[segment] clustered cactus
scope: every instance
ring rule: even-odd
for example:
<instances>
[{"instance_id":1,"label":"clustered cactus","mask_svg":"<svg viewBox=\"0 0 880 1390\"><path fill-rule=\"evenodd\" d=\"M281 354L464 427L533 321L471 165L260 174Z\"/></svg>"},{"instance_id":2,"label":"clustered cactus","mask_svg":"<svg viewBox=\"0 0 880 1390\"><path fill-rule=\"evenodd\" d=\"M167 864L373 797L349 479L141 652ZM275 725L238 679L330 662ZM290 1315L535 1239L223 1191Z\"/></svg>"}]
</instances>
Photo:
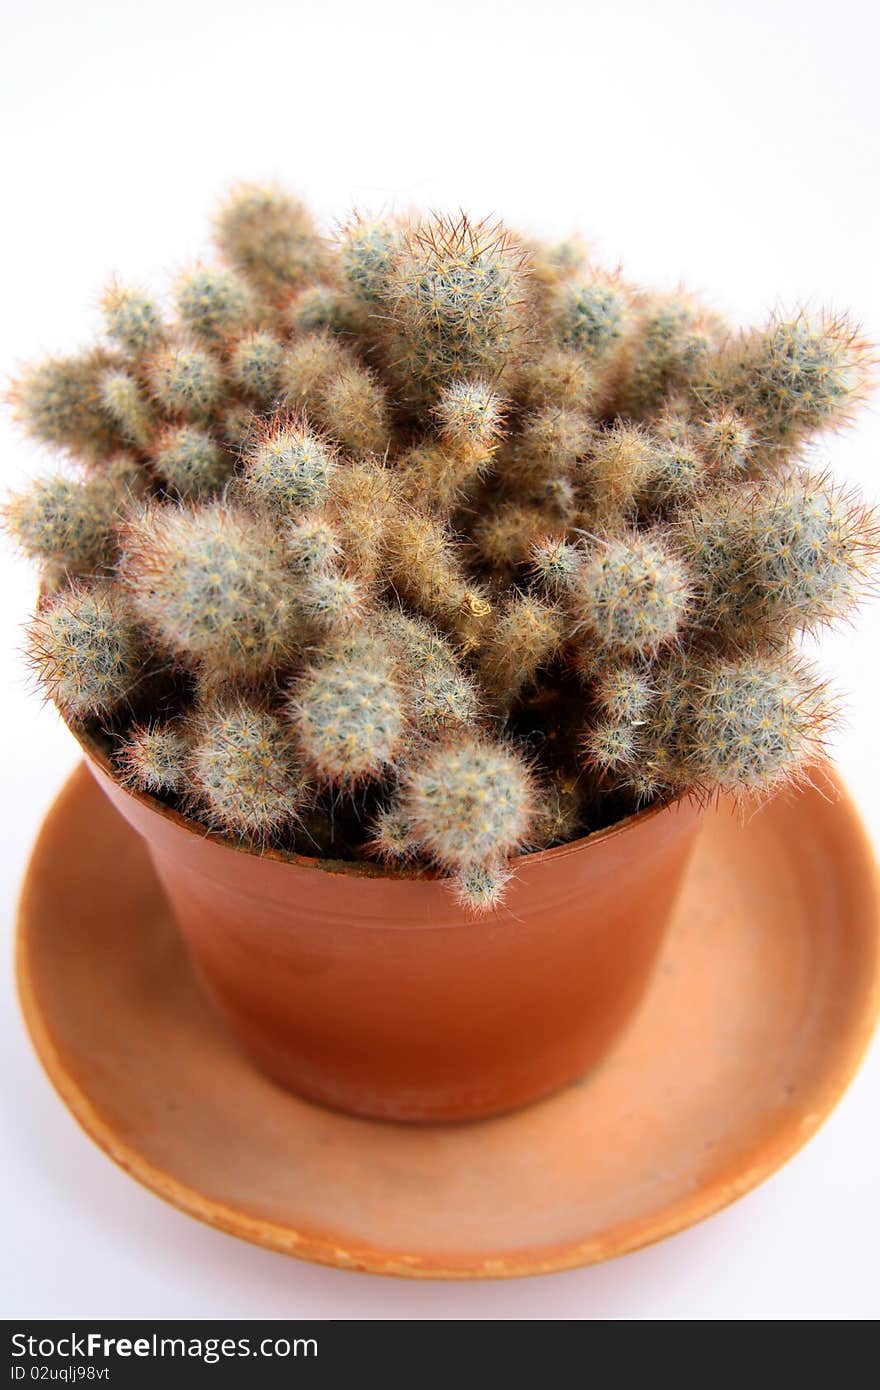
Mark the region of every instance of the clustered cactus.
<instances>
[{"instance_id":1,"label":"clustered cactus","mask_svg":"<svg viewBox=\"0 0 880 1390\"><path fill-rule=\"evenodd\" d=\"M801 313L741 334L688 293L650 294L596 265L580 240L548 246L466 217L354 218L332 238L321 237L307 208L281 188L245 185L233 191L215 219L216 259L179 276L169 315L143 290L115 281L103 297L104 335L99 345L25 368L10 393L21 423L36 440L65 454L68 467L7 501L6 527L41 570L41 599L27 638L31 666L69 723L106 742L121 780L244 842L337 859L376 855L390 866L429 862L448 875L459 901L476 913L498 905L521 851L563 843L651 802L685 794L764 795L810 771L835 710L821 680L800 654L800 637L847 615L870 579L877 546L876 522L862 501L807 466L805 445L847 423L869 384L869 348L845 318Z\"/></svg>"}]
</instances>

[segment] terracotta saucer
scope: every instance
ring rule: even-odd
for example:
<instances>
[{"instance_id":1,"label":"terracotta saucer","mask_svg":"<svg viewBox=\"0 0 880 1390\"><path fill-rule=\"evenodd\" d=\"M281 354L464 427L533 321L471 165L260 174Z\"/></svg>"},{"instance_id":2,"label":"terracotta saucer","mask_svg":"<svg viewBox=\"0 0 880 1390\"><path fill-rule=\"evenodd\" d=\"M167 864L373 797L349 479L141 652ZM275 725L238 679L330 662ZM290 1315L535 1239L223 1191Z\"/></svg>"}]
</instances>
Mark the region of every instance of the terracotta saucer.
<instances>
[{"instance_id":1,"label":"terracotta saucer","mask_svg":"<svg viewBox=\"0 0 880 1390\"><path fill-rule=\"evenodd\" d=\"M201 995L140 842L117 815L83 768L69 780L45 821L26 879L19 921L19 985L27 1025L46 1071L83 1129L123 1168L164 1199L217 1228L278 1251L345 1268L416 1277L504 1277L558 1270L608 1258L660 1239L710 1215L770 1175L811 1136L849 1082L869 1039L878 1007L878 892L873 859L857 815L840 787L778 799L743 827L728 807L708 815L662 959L640 1012L613 1053L581 1083L536 1106L504 1117L461 1126L409 1127L349 1118L302 1101L265 1079L241 1056Z\"/></svg>"}]
</instances>

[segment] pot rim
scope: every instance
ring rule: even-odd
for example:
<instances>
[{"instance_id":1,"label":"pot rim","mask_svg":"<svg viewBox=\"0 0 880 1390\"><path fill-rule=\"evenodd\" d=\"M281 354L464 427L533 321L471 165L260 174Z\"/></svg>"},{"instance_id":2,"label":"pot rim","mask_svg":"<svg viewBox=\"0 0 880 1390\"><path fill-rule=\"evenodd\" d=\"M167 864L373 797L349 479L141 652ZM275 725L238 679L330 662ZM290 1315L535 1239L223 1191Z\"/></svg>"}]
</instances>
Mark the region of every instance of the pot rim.
<instances>
[{"instance_id":1,"label":"pot rim","mask_svg":"<svg viewBox=\"0 0 880 1390\"><path fill-rule=\"evenodd\" d=\"M104 748L90 731L72 726L64 721L89 761L97 767L113 784L116 789L181 830L234 852L254 858L289 864L335 875L344 874L352 877L435 881L447 877L431 865L407 864L392 867L364 860L340 860L307 855L291 850L268 848L258 850L210 828L196 819L175 810L147 792L127 786L119 780L112 761ZM699 808L699 801L690 792L684 792L653 804L577 839L551 848L511 856L508 862L513 865L551 862L608 840L669 811L680 811L687 806Z\"/></svg>"}]
</instances>

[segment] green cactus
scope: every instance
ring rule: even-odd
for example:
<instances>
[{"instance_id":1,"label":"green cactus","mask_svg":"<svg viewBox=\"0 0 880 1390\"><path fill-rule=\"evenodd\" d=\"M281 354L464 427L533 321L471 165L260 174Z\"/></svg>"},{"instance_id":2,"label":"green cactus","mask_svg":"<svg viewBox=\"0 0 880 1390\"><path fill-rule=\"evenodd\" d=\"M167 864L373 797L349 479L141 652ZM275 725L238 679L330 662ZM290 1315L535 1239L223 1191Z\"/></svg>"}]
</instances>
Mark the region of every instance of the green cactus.
<instances>
[{"instance_id":1,"label":"green cactus","mask_svg":"<svg viewBox=\"0 0 880 1390\"><path fill-rule=\"evenodd\" d=\"M355 324L356 307L343 291L332 285L318 284L304 288L298 292L285 311L285 319L293 333L323 330L339 333L353 328Z\"/></svg>"},{"instance_id":2,"label":"green cactus","mask_svg":"<svg viewBox=\"0 0 880 1390\"><path fill-rule=\"evenodd\" d=\"M378 303L387 295L389 282L400 245L400 231L393 223L357 217L343 229L340 243L342 268L352 292L360 299L371 305Z\"/></svg>"},{"instance_id":3,"label":"green cactus","mask_svg":"<svg viewBox=\"0 0 880 1390\"><path fill-rule=\"evenodd\" d=\"M814 629L845 617L853 607L876 560L880 538L874 518L857 495L803 471L770 488L753 485L711 500L682 521L682 543L700 580L703 623L739 642Z\"/></svg>"},{"instance_id":4,"label":"green cactus","mask_svg":"<svg viewBox=\"0 0 880 1390\"><path fill-rule=\"evenodd\" d=\"M244 334L234 345L229 366L230 378L246 397L261 408L269 407L279 395L281 388L284 348L280 340L269 332L259 330Z\"/></svg>"},{"instance_id":5,"label":"green cactus","mask_svg":"<svg viewBox=\"0 0 880 1390\"><path fill-rule=\"evenodd\" d=\"M309 575L328 571L334 568L341 555L338 534L331 521L320 513L311 512L295 519L285 528L284 537L289 565L293 572L300 575Z\"/></svg>"},{"instance_id":6,"label":"green cactus","mask_svg":"<svg viewBox=\"0 0 880 1390\"><path fill-rule=\"evenodd\" d=\"M799 776L822 755L822 739L835 715L820 680L809 666L794 664L786 657L750 657L718 660L700 673L700 681L690 701L690 718L683 732L685 776L688 784L737 793L765 793Z\"/></svg>"},{"instance_id":7,"label":"green cactus","mask_svg":"<svg viewBox=\"0 0 880 1390\"><path fill-rule=\"evenodd\" d=\"M324 257L312 216L304 204L276 185L243 184L233 191L219 211L215 225L215 240L222 255L260 292L277 299L320 272Z\"/></svg>"},{"instance_id":8,"label":"green cactus","mask_svg":"<svg viewBox=\"0 0 880 1390\"><path fill-rule=\"evenodd\" d=\"M648 296L637 315L630 353L629 367L620 402L621 412L640 420L661 408L675 393L683 391L699 381L705 374L710 355L723 339L727 328L722 320L686 295Z\"/></svg>"},{"instance_id":9,"label":"green cactus","mask_svg":"<svg viewBox=\"0 0 880 1390\"><path fill-rule=\"evenodd\" d=\"M268 842L275 834L296 824L307 788L289 732L279 717L240 698L230 698L201 710L192 730L190 803L211 827L258 844Z\"/></svg>"},{"instance_id":10,"label":"green cactus","mask_svg":"<svg viewBox=\"0 0 880 1390\"><path fill-rule=\"evenodd\" d=\"M252 325L257 313L255 302L246 284L237 276L226 269L198 266L184 273L179 279L176 294L176 306L183 325L194 337L212 345L218 344L242 332Z\"/></svg>"},{"instance_id":11,"label":"green cactus","mask_svg":"<svg viewBox=\"0 0 880 1390\"><path fill-rule=\"evenodd\" d=\"M152 449L152 463L155 470L167 486L181 499L195 499L208 496L223 487L232 477L232 459L208 430L196 425L169 426L157 439Z\"/></svg>"},{"instance_id":12,"label":"green cactus","mask_svg":"<svg viewBox=\"0 0 880 1390\"><path fill-rule=\"evenodd\" d=\"M585 560L580 583L573 596L571 607L579 626L591 639L616 656L650 656L676 639L693 604L693 586L686 566L671 549L661 533L633 533L619 539L612 538L599 542Z\"/></svg>"},{"instance_id":13,"label":"green cactus","mask_svg":"<svg viewBox=\"0 0 880 1390\"><path fill-rule=\"evenodd\" d=\"M80 481L62 476L49 476L34 481L26 489L10 498L4 507L3 517L6 528L27 556L31 559L74 576L85 575L111 563L115 552L115 528L118 522L122 500L119 490L106 478L98 476Z\"/></svg>"},{"instance_id":14,"label":"green cactus","mask_svg":"<svg viewBox=\"0 0 880 1390\"><path fill-rule=\"evenodd\" d=\"M437 217L407 230L382 295L382 310L399 339L399 348L393 352L416 391L435 397L454 378L473 375L495 376L515 347L522 332L520 309L524 285L523 257L503 227L471 222L464 214L456 220Z\"/></svg>"},{"instance_id":15,"label":"green cactus","mask_svg":"<svg viewBox=\"0 0 880 1390\"><path fill-rule=\"evenodd\" d=\"M215 667L233 674L256 675L282 663L295 646L294 598L289 589L282 542L267 524L219 501L195 507L162 506L147 511L131 522L125 535L121 572L131 597L132 606L159 646L184 665Z\"/></svg>"},{"instance_id":16,"label":"green cactus","mask_svg":"<svg viewBox=\"0 0 880 1390\"><path fill-rule=\"evenodd\" d=\"M100 347L74 356L48 358L25 369L10 388L10 400L17 419L34 439L47 446L65 450L89 460L99 459L114 450L121 442L118 430L106 411L101 386L106 373L115 366L113 358Z\"/></svg>"},{"instance_id":17,"label":"green cactus","mask_svg":"<svg viewBox=\"0 0 880 1390\"><path fill-rule=\"evenodd\" d=\"M320 633L337 634L346 632L364 616L367 608L366 598L362 587L357 580L333 567L327 566L315 569L304 575L296 594L296 604L307 626L316 628Z\"/></svg>"},{"instance_id":18,"label":"green cactus","mask_svg":"<svg viewBox=\"0 0 880 1390\"><path fill-rule=\"evenodd\" d=\"M643 719L652 702L655 692L648 669L627 663L604 666L596 680L594 690L594 697L601 710L613 723L634 725Z\"/></svg>"},{"instance_id":19,"label":"green cactus","mask_svg":"<svg viewBox=\"0 0 880 1390\"><path fill-rule=\"evenodd\" d=\"M289 513L312 510L321 505L327 497L336 457L329 444L309 427L305 418L279 423L273 421L268 428L261 430L245 456L241 482L245 495L251 500L270 509Z\"/></svg>"},{"instance_id":20,"label":"green cactus","mask_svg":"<svg viewBox=\"0 0 880 1390\"><path fill-rule=\"evenodd\" d=\"M103 294L103 344L27 366L9 393L14 412L36 441L65 453L68 471L15 493L4 507L7 531L40 566L41 599L27 645L35 675L74 726L99 721L121 783L168 799L210 829L247 843L346 860L373 853L393 865L438 865L464 911L476 915L499 905L518 850L560 846L646 804L686 794L759 796L811 772L835 706L795 653L803 635L848 617L876 575L880 526L859 495L807 470L802 459L814 436L846 424L867 390L871 351L845 316L799 314L738 335L686 290L659 294L597 269L580 239L552 247L464 217L355 218L324 240L305 206L277 185L233 189L214 226L222 264L198 261L171 287L177 320L168 325L153 297L116 282Z\"/></svg>"},{"instance_id":21,"label":"green cactus","mask_svg":"<svg viewBox=\"0 0 880 1390\"><path fill-rule=\"evenodd\" d=\"M317 783L351 790L361 783L379 776L395 763L401 753L406 730L405 700L397 683L381 661L357 655L332 657L309 667L296 684L290 696L288 714L302 758Z\"/></svg>"},{"instance_id":22,"label":"green cactus","mask_svg":"<svg viewBox=\"0 0 880 1390\"><path fill-rule=\"evenodd\" d=\"M538 810L538 794L528 767L512 748L465 734L451 742L436 746L411 762L404 779L401 805L414 839L435 863L454 873L480 865L490 865L507 858L527 842Z\"/></svg>"},{"instance_id":23,"label":"green cactus","mask_svg":"<svg viewBox=\"0 0 880 1390\"><path fill-rule=\"evenodd\" d=\"M37 613L27 632L26 655L31 668L44 691L72 724L78 725L107 716L130 701L146 676L148 657L138 627L121 595L110 587L72 588L63 591Z\"/></svg>"},{"instance_id":24,"label":"green cactus","mask_svg":"<svg viewBox=\"0 0 880 1390\"><path fill-rule=\"evenodd\" d=\"M491 457L503 432L506 406L504 401L484 379L470 380L463 379L453 381L442 391L433 410L439 435L445 446L464 460L475 459L486 461Z\"/></svg>"},{"instance_id":25,"label":"green cactus","mask_svg":"<svg viewBox=\"0 0 880 1390\"><path fill-rule=\"evenodd\" d=\"M446 667L440 665L427 668L413 679L412 706L417 729L432 736L436 731L476 726L482 713L481 703L474 684L453 665Z\"/></svg>"},{"instance_id":26,"label":"green cactus","mask_svg":"<svg viewBox=\"0 0 880 1390\"><path fill-rule=\"evenodd\" d=\"M165 339L166 331L159 309L150 297L141 291L114 282L106 289L101 302L105 332L110 339L127 354L134 357L142 357L159 347Z\"/></svg>"},{"instance_id":27,"label":"green cactus","mask_svg":"<svg viewBox=\"0 0 880 1390\"><path fill-rule=\"evenodd\" d=\"M133 725L129 736L121 745L115 756L123 781L136 789L157 795L186 792L189 782L190 740L182 725L177 721L154 722L144 725Z\"/></svg>"},{"instance_id":28,"label":"green cactus","mask_svg":"<svg viewBox=\"0 0 880 1390\"><path fill-rule=\"evenodd\" d=\"M158 405L171 416L181 416L188 420L199 422L208 417L220 402L223 389L223 372L217 360L200 348L182 345L164 348L152 360L150 366L150 382Z\"/></svg>"},{"instance_id":29,"label":"green cactus","mask_svg":"<svg viewBox=\"0 0 880 1390\"><path fill-rule=\"evenodd\" d=\"M475 916L484 915L497 909L504 901L508 887L513 877L512 872L504 861L490 864L474 864L461 869L452 880L453 893L458 903Z\"/></svg>"},{"instance_id":30,"label":"green cactus","mask_svg":"<svg viewBox=\"0 0 880 1390\"><path fill-rule=\"evenodd\" d=\"M698 441L711 475L724 481L736 481L745 476L749 468L754 444L753 432L740 414L733 410L721 409L710 413L700 423L697 429Z\"/></svg>"},{"instance_id":31,"label":"green cactus","mask_svg":"<svg viewBox=\"0 0 880 1390\"><path fill-rule=\"evenodd\" d=\"M559 286L553 301L553 325L559 341L563 346L575 349L591 358L599 360L608 357L621 342L626 324L628 307L626 297L621 287L612 277L597 276L566 281Z\"/></svg>"},{"instance_id":32,"label":"green cactus","mask_svg":"<svg viewBox=\"0 0 880 1390\"><path fill-rule=\"evenodd\" d=\"M801 314L789 320L775 315L765 329L744 334L722 357L714 373L709 375L708 395L740 411L762 443L773 447L795 447L806 435L847 425L857 404L865 397L872 363L868 344L846 316Z\"/></svg>"},{"instance_id":33,"label":"green cactus","mask_svg":"<svg viewBox=\"0 0 880 1390\"><path fill-rule=\"evenodd\" d=\"M155 428L155 421L149 405L145 399L136 380L124 371L109 370L100 378L100 392L102 405L124 441L144 449L149 447Z\"/></svg>"}]
</instances>

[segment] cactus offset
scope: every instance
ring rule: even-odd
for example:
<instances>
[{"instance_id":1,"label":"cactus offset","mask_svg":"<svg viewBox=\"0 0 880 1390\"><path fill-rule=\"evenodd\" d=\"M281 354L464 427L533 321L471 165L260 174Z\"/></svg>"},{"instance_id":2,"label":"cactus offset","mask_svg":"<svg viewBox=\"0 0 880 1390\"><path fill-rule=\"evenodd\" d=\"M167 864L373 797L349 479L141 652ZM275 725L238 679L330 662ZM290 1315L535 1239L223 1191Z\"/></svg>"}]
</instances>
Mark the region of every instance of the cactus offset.
<instances>
[{"instance_id":1,"label":"cactus offset","mask_svg":"<svg viewBox=\"0 0 880 1390\"><path fill-rule=\"evenodd\" d=\"M134 609L161 648L185 665L214 667L243 675L257 674L283 663L295 646L294 601L288 589L282 541L269 526L228 505L216 502L193 508L158 507L133 520L127 528L121 569Z\"/></svg>"},{"instance_id":2,"label":"cactus offset","mask_svg":"<svg viewBox=\"0 0 880 1390\"><path fill-rule=\"evenodd\" d=\"M74 725L111 714L132 699L145 674L148 657L138 628L123 598L109 587L87 589L75 587L61 593L37 613L27 632L27 660L45 692Z\"/></svg>"},{"instance_id":3,"label":"cactus offset","mask_svg":"<svg viewBox=\"0 0 880 1390\"><path fill-rule=\"evenodd\" d=\"M233 697L201 711L192 729L191 781L190 804L201 813L210 826L261 844L295 823L307 788L289 732L277 715Z\"/></svg>"}]
</instances>

